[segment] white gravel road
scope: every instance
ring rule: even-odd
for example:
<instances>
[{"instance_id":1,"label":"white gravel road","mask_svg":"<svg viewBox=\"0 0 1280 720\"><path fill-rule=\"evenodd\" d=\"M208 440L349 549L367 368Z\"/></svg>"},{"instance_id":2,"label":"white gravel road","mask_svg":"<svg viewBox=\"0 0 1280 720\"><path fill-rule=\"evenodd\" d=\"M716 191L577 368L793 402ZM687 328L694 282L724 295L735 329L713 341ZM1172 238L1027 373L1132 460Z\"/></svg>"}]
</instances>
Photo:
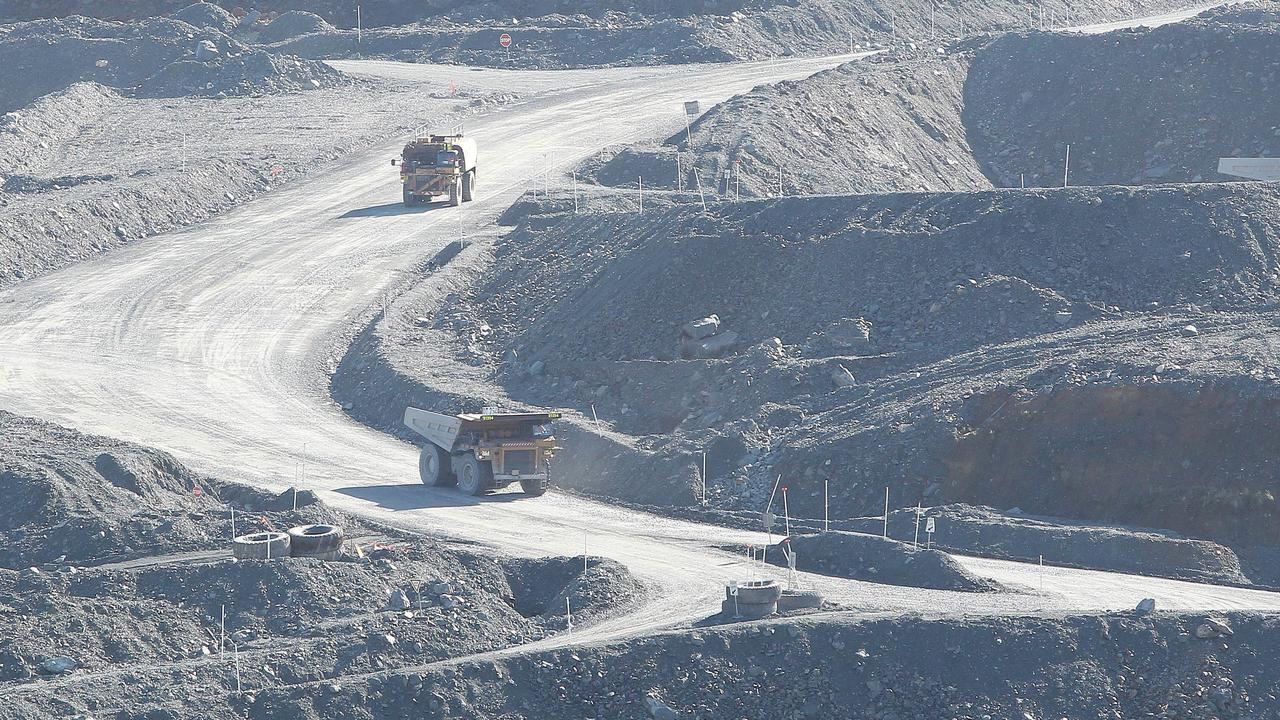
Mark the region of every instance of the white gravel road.
<instances>
[{"instance_id":1,"label":"white gravel road","mask_svg":"<svg viewBox=\"0 0 1280 720\"><path fill-rule=\"evenodd\" d=\"M523 555L593 553L616 558L664 589L644 608L576 634L575 641L623 636L684 624L714 612L723 581L746 574L741 559L715 548L759 539L755 534L664 519L556 493L534 500L514 493L478 500L423 488L416 480L416 449L350 421L328 398L324 367L356 316L375 302L403 269L437 250L464 228L488 227L543 167L548 150L563 167L605 144L625 141L680 122L680 100L716 101L765 81L799 77L849 59L838 57L723 66L520 73L489 70L469 74L469 81L509 87L533 99L472 122L467 129L482 147L479 201L459 209L402 209L397 175L389 163L400 143L351 159L191 229L159 236L0 292L0 405L20 413L169 450L197 470L274 489L289 486L297 473L329 503L398 526L450 535ZM1157 597L1162 608L1280 610L1280 594L1076 570L1050 569L1041 581L1039 568L986 560L966 560L971 568L1026 592L968 595L802 576L802 581L859 610L943 613L1052 614L1129 608L1147 594ZM456 68L342 63L344 69L362 72L458 73Z\"/></svg>"}]
</instances>

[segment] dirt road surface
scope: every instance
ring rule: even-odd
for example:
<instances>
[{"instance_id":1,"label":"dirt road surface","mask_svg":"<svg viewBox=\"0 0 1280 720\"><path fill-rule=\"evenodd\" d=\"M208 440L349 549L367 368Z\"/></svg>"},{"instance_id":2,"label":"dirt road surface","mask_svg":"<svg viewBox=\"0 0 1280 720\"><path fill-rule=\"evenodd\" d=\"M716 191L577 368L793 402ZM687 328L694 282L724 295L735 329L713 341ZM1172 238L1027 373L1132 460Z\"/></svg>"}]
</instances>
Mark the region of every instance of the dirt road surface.
<instances>
[{"instance_id":1,"label":"dirt road surface","mask_svg":"<svg viewBox=\"0 0 1280 720\"><path fill-rule=\"evenodd\" d=\"M739 65L544 73L475 72L466 79L540 95L469 124L482 149L477 202L460 208L402 208L397 177L388 160L400 149L397 142L265 196L200 226L159 236L0 293L0 403L17 412L166 449L197 470L278 490L298 477L333 505L411 530L446 534L521 555L589 554L611 556L663 589L644 608L574 634L574 642L626 636L694 621L715 612L722 582L748 573L740 557L716 549L724 544L762 541L758 534L668 520L556 493L537 500L505 493L481 500L420 486L416 476L416 448L353 423L328 397L326 371L356 316L374 304L401 273L465 231L476 232L492 222L549 163L562 168L604 145L650 135L680 123L680 100L717 101L766 81L800 77L850 58L837 57ZM1280 594L1076 570L1050 569L986 560L965 560L972 569L1024 592L976 595L885 586L803 575L801 581L858 610L943 613L1052 614L1131 608L1141 597L1156 596L1162 609L1280 608ZM459 69L372 63L343 69L456 75Z\"/></svg>"}]
</instances>

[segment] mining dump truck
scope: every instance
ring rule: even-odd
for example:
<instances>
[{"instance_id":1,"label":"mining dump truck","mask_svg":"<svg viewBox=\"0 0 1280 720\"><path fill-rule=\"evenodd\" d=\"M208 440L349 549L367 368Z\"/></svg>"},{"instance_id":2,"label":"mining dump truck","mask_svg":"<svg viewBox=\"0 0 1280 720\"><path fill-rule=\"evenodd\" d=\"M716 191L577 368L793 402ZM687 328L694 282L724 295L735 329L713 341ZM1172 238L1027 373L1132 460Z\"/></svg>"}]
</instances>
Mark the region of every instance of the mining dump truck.
<instances>
[{"instance_id":1,"label":"mining dump truck","mask_svg":"<svg viewBox=\"0 0 1280 720\"><path fill-rule=\"evenodd\" d=\"M476 165L477 153L475 141L460 134L448 135L430 135L420 136L406 145L399 160L392 159L392 165L399 164L402 184L403 201L406 207L432 201L435 197L447 195L452 206L473 200L476 177Z\"/></svg>"},{"instance_id":2,"label":"mining dump truck","mask_svg":"<svg viewBox=\"0 0 1280 720\"><path fill-rule=\"evenodd\" d=\"M523 491L528 495L539 496L545 493L550 480L550 462L556 449L551 423L561 416L558 412L534 413L495 413L447 415L409 407L404 414L404 424L428 440L422 448L419 463L420 478L425 485L435 487L455 485L464 493L475 496L519 482Z\"/></svg>"}]
</instances>

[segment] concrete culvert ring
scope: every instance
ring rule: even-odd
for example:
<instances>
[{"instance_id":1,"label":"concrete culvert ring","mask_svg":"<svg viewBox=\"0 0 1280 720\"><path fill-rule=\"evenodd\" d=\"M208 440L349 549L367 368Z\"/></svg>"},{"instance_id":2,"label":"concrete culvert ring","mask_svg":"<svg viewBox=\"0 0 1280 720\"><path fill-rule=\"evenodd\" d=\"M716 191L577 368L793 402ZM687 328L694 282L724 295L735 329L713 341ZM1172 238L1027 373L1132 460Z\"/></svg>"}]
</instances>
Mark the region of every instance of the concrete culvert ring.
<instances>
[{"instance_id":1,"label":"concrete culvert ring","mask_svg":"<svg viewBox=\"0 0 1280 720\"><path fill-rule=\"evenodd\" d=\"M291 551L291 538L289 534L272 531L268 532L253 533L237 537L232 542L233 555L238 559L270 559L288 557Z\"/></svg>"},{"instance_id":2,"label":"concrete culvert ring","mask_svg":"<svg viewBox=\"0 0 1280 720\"><path fill-rule=\"evenodd\" d=\"M767 604L772 605L776 603L782 592L781 586L775 580L759 580L740 584L737 593L737 599L740 606L744 604L750 605Z\"/></svg>"},{"instance_id":3,"label":"concrete culvert ring","mask_svg":"<svg viewBox=\"0 0 1280 720\"><path fill-rule=\"evenodd\" d=\"M342 528L332 525L315 524L296 527L289 529L290 549L293 556L302 557L328 555L341 549L345 537Z\"/></svg>"},{"instance_id":4,"label":"concrete culvert ring","mask_svg":"<svg viewBox=\"0 0 1280 720\"><path fill-rule=\"evenodd\" d=\"M809 608L821 608L824 597L816 591L808 590L783 590L777 602L777 608L779 612L786 612L791 610Z\"/></svg>"}]
</instances>

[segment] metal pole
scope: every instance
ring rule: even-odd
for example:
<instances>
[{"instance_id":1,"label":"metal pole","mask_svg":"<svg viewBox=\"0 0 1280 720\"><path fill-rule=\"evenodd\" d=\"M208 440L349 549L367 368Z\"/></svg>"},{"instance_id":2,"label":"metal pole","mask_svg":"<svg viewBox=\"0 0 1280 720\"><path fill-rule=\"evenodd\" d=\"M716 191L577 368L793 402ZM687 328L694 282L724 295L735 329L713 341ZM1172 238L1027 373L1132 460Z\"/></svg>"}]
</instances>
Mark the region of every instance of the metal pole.
<instances>
[{"instance_id":1,"label":"metal pole","mask_svg":"<svg viewBox=\"0 0 1280 720\"><path fill-rule=\"evenodd\" d=\"M357 40L358 44L362 43L362 29L361 6L357 3Z\"/></svg>"},{"instance_id":2,"label":"metal pole","mask_svg":"<svg viewBox=\"0 0 1280 720\"><path fill-rule=\"evenodd\" d=\"M829 479L824 477L824 532L830 532L829 523Z\"/></svg>"},{"instance_id":3,"label":"metal pole","mask_svg":"<svg viewBox=\"0 0 1280 720\"><path fill-rule=\"evenodd\" d=\"M707 454L704 449L702 452L702 463L700 476L702 489L702 503L705 507L707 503L706 469L706 460Z\"/></svg>"},{"instance_id":4,"label":"metal pole","mask_svg":"<svg viewBox=\"0 0 1280 720\"><path fill-rule=\"evenodd\" d=\"M1064 166L1064 175L1063 188L1068 187L1069 166L1070 158L1070 144L1067 144Z\"/></svg>"},{"instance_id":5,"label":"metal pole","mask_svg":"<svg viewBox=\"0 0 1280 720\"><path fill-rule=\"evenodd\" d=\"M782 490L784 507L784 519L788 539L791 535L789 520L789 513L787 497L787 487L783 486Z\"/></svg>"},{"instance_id":6,"label":"metal pole","mask_svg":"<svg viewBox=\"0 0 1280 720\"><path fill-rule=\"evenodd\" d=\"M700 200L704 214L707 214L707 206L705 200L705 196L701 187L699 174L696 166L693 171L697 188L700 198Z\"/></svg>"},{"instance_id":7,"label":"metal pole","mask_svg":"<svg viewBox=\"0 0 1280 720\"><path fill-rule=\"evenodd\" d=\"M888 509L889 511L889 488L886 486L885 493L885 500L883 520L883 526L882 537L887 539Z\"/></svg>"},{"instance_id":8,"label":"metal pole","mask_svg":"<svg viewBox=\"0 0 1280 720\"><path fill-rule=\"evenodd\" d=\"M919 501L916 510L915 528L913 542L913 547L918 547L918 539L920 522L921 512L921 507Z\"/></svg>"}]
</instances>

